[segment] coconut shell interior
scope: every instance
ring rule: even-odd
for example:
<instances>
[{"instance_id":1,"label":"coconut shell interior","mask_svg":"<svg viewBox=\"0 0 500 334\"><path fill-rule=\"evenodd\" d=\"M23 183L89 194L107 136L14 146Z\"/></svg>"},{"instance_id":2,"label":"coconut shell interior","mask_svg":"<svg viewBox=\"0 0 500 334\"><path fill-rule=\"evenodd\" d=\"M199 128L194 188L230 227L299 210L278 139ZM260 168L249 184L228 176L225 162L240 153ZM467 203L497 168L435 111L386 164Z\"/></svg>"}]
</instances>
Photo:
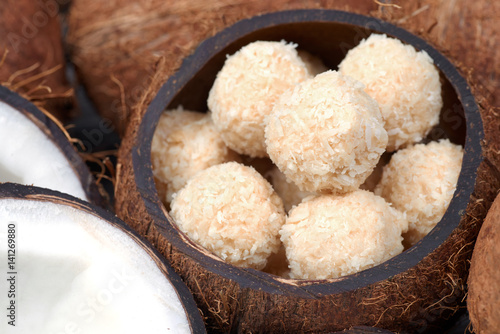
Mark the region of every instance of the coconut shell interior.
<instances>
[{"instance_id":1,"label":"coconut shell interior","mask_svg":"<svg viewBox=\"0 0 500 334\"><path fill-rule=\"evenodd\" d=\"M90 202L104 207L108 205L107 195L101 187L96 182L88 167L70 142L67 135L56 122L31 102L12 91L4 87L0 86L0 101L9 105L24 115L38 127L60 150L66 158L72 168L79 179L83 189L87 197Z\"/></svg>"},{"instance_id":2,"label":"coconut shell interior","mask_svg":"<svg viewBox=\"0 0 500 334\"><path fill-rule=\"evenodd\" d=\"M317 10L300 10L269 14L242 21L202 43L194 54L186 59L179 71L164 84L164 67L160 62L152 86L140 103L119 152L119 174L115 209L120 216L147 238L171 261L176 271L183 277L203 312L208 327L215 331L278 331L282 332L342 330L356 325L381 327L397 332L436 330L458 309L465 292L465 283L472 244L487 210L499 186L499 175L489 161L483 161L480 143L483 137L483 126L478 106L465 79L444 55L423 40L398 27L376 19L345 12ZM177 229L156 194L150 162L150 144L157 120L163 110L182 104L185 108L206 111L206 96L227 54L234 53L239 47L258 39L294 41L302 48L321 58L329 66L335 68L347 51L372 32L385 33L428 53L440 71L443 85L444 106L440 123L431 134L429 140L445 137L465 147L464 161L454 197L443 219L426 237L407 251L380 265L356 274L337 279L314 281L288 280L254 270L238 268L225 263L193 243Z\"/></svg>"}]
</instances>

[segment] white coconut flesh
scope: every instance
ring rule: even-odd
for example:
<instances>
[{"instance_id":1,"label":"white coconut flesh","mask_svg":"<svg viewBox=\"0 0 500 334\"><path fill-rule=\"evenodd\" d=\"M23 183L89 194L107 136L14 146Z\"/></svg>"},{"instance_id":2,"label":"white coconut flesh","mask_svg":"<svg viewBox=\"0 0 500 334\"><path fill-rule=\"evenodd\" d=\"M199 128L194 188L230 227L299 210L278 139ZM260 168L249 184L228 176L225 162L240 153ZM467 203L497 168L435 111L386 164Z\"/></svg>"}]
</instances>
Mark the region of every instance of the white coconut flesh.
<instances>
[{"instance_id":1,"label":"white coconut flesh","mask_svg":"<svg viewBox=\"0 0 500 334\"><path fill-rule=\"evenodd\" d=\"M160 333L191 333L188 318L177 293L172 284L145 250L125 233L97 216L65 205L39 201L14 199L0 199L0 250L4 257L0 264L2 275L12 271L7 264L7 249L8 225L14 223L16 227L15 282L15 300L17 319L14 327L7 324L8 318L0 323L0 333L54 334L67 333L93 334ZM6 313L10 298L5 298L10 287L4 276L0 282L1 291L0 306Z\"/></svg>"},{"instance_id":2,"label":"white coconut flesh","mask_svg":"<svg viewBox=\"0 0 500 334\"><path fill-rule=\"evenodd\" d=\"M33 185L63 192L82 199L87 200L83 187L75 171L65 156L49 137L28 118L20 112L4 102L0 102L0 146L0 182L10 182L28 185Z\"/></svg>"}]
</instances>

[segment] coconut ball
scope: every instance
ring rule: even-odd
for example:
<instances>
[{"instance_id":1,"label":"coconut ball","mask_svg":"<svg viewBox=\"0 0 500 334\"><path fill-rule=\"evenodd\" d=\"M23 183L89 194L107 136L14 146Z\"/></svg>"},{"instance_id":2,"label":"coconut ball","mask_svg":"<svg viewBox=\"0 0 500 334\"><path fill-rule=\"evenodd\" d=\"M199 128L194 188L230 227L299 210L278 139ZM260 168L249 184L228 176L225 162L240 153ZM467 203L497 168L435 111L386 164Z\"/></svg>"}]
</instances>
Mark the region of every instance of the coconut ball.
<instances>
[{"instance_id":1,"label":"coconut ball","mask_svg":"<svg viewBox=\"0 0 500 334\"><path fill-rule=\"evenodd\" d=\"M293 206L295 206L302 202L303 199L310 196L315 195L315 193L306 191L301 191L293 182L289 182L284 174L280 171L278 167L275 166L265 174L266 179L269 180L275 191L279 195L283 202L286 213L291 210Z\"/></svg>"},{"instance_id":2,"label":"coconut ball","mask_svg":"<svg viewBox=\"0 0 500 334\"><path fill-rule=\"evenodd\" d=\"M401 234L407 230L408 224L404 214L393 208L382 198L364 190L357 191L342 195L321 195L309 198L291 210L280 232L289 262L291 278L304 279L321 279L334 278L355 273L374 266L387 260L403 251L402 238Z\"/></svg>"},{"instance_id":3,"label":"coconut ball","mask_svg":"<svg viewBox=\"0 0 500 334\"><path fill-rule=\"evenodd\" d=\"M295 44L287 44L283 41L277 42L258 41L244 47L233 55L227 58L223 67L217 76L213 86L209 93L208 103L215 124L223 139L230 148L239 153L255 157L263 157L267 156L264 140L264 119L270 112L275 102L282 93L296 84L310 77L305 64L298 55Z\"/></svg>"},{"instance_id":4,"label":"coconut ball","mask_svg":"<svg viewBox=\"0 0 500 334\"><path fill-rule=\"evenodd\" d=\"M181 189L191 177L200 171L214 165L239 159L238 155L227 147L216 130L209 114L178 109L165 112L161 115L152 140L151 156L154 176L160 198L167 205L171 202L173 194Z\"/></svg>"},{"instance_id":5,"label":"coconut ball","mask_svg":"<svg viewBox=\"0 0 500 334\"><path fill-rule=\"evenodd\" d=\"M175 195L171 205L171 215L181 230L187 234L193 241L204 247L226 261L237 266L259 269L264 268L270 255L278 252L280 246L279 231L285 220L285 215L282 202L269 183L254 169L235 162L229 162L211 167L197 174Z\"/></svg>"},{"instance_id":6,"label":"coconut ball","mask_svg":"<svg viewBox=\"0 0 500 334\"><path fill-rule=\"evenodd\" d=\"M406 246L412 246L429 232L442 218L453 196L461 168L463 153L462 147L454 144L447 139L437 142L431 142L426 145L418 144L396 152L392 157L388 165L384 167L382 178L375 190L376 194L383 197L397 209L406 213L409 223L409 230L404 236Z\"/></svg>"},{"instance_id":7,"label":"coconut ball","mask_svg":"<svg viewBox=\"0 0 500 334\"><path fill-rule=\"evenodd\" d=\"M400 148L419 141L426 136L433 126L438 123L440 111L442 107L441 86L438 71L429 55L424 51L417 52L413 46L404 44L396 39L378 34L373 34L357 46L349 51L339 66L340 72L350 76L366 85L365 91L378 102L385 121L385 127L389 136L387 150L392 152Z\"/></svg>"},{"instance_id":8,"label":"coconut ball","mask_svg":"<svg viewBox=\"0 0 500 334\"><path fill-rule=\"evenodd\" d=\"M335 71L327 71L298 85L282 95L274 107L269 117L265 131L267 150L270 157L280 170L303 191L344 193L357 189L371 173L385 149L387 142L387 133L376 101L364 92L361 84Z\"/></svg>"}]
</instances>

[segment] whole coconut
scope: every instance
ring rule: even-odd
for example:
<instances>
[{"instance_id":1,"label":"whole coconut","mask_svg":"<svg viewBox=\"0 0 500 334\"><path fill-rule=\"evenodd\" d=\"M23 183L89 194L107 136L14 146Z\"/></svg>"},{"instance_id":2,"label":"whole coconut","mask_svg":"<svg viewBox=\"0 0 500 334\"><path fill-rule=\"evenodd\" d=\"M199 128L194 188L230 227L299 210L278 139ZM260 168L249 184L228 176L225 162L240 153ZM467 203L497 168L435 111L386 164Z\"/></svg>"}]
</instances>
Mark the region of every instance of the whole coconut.
<instances>
[{"instance_id":1,"label":"whole coconut","mask_svg":"<svg viewBox=\"0 0 500 334\"><path fill-rule=\"evenodd\" d=\"M469 290L467 304L474 331L479 334L490 334L497 333L500 328L500 247L497 246L500 242L500 196L497 197L488 213L478 236L471 260L471 266L468 281Z\"/></svg>"},{"instance_id":2,"label":"whole coconut","mask_svg":"<svg viewBox=\"0 0 500 334\"><path fill-rule=\"evenodd\" d=\"M65 62L61 34L61 28L58 16L59 12L59 4L68 1L5 0L0 8L0 55L0 84L28 97L33 102L47 110L60 119L66 119L73 108L74 97L72 88L65 77Z\"/></svg>"}]
</instances>

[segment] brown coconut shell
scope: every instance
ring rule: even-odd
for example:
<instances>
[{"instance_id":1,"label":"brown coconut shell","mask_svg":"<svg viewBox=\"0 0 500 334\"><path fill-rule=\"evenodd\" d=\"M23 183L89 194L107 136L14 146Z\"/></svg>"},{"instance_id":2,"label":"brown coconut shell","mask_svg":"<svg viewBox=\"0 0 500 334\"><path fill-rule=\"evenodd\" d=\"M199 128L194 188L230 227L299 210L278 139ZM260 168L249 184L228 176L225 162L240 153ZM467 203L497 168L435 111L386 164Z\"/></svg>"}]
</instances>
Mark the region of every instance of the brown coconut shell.
<instances>
[{"instance_id":1,"label":"brown coconut shell","mask_svg":"<svg viewBox=\"0 0 500 334\"><path fill-rule=\"evenodd\" d=\"M466 290L466 282L472 248L483 219L500 186L500 174L492 162L481 157L482 124L477 105L466 82L449 60L423 40L383 21L344 12L314 10L276 13L242 21L201 44L198 50L186 60L180 70L163 85L172 68L166 59L160 59L151 86L134 111L119 153L115 208L118 215L153 243L171 262L193 293L209 329L218 332L329 332L357 326L375 326L398 332L439 332L446 319L459 309ZM409 250L383 264L354 275L332 280L306 281L284 279L254 270L238 268L223 262L193 243L177 229L156 194L150 160L150 144L157 121L163 109L181 104L193 110L206 110L206 96L227 54L231 54L247 43L256 39L285 40L297 42L300 47L320 57L328 66L335 68L347 51L373 31L387 33L428 52L441 71L445 103L440 124L430 136L434 139L444 136L465 146L464 162L456 193L443 219L431 233Z\"/></svg>"},{"instance_id":2,"label":"brown coconut shell","mask_svg":"<svg viewBox=\"0 0 500 334\"><path fill-rule=\"evenodd\" d=\"M498 333L500 326L500 217L500 196L497 197L488 213L478 236L471 261L470 275L468 281L469 293L468 291L467 305L472 323L474 332L480 334L491 334Z\"/></svg>"},{"instance_id":3,"label":"brown coconut shell","mask_svg":"<svg viewBox=\"0 0 500 334\"><path fill-rule=\"evenodd\" d=\"M0 9L0 55L0 84L22 94L41 107L46 109L59 119L64 121L69 119L74 109L74 93L65 76L65 61L61 33L61 28L58 16L59 12L59 4L68 0L50 1L24 0L4 0Z\"/></svg>"},{"instance_id":4,"label":"brown coconut shell","mask_svg":"<svg viewBox=\"0 0 500 334\"><path fill-rule=\"evenodd\" d=\"M394 333L383 329L373 327L360 326L356 327L355 327L339 332L332 333L335 334L347 333L350 334L390 334Z\"/></svg>"},{"instance_id":5,"label":"brown coconut shell","mask_svg":"<svg viewBox=\"0 0 500 334\"><path fill-rule=\"evenodd\" d=\"M69 207L82 213L99 217L104 221L118 230L126 234L127 236L141 247L173 286L188 317L188 321L193 334L206 333L205 327L199 311L189 290L165 259L147 240L140 236L122 221L109 211L69 195L43 188L22 185L10 183L0 183L0 199L5 199L26 200L58 204ZM2 222L5 226L8 222ZM25 318L25 322L30 320ZM147 307L146 304L141 307Z\"/></svg>"},{"instance_id":6,"label":"brown coconut shell","mask_svg":"<svg viewBox=\"0 0 500 334\"><path fill-rule=\"evenodd\" d=\"M104 2L97 2L93 0L73 0L70 12L68 42L70 46L73 61L84 85L102 117L111 120L119 133L123 135L132 107L139 102L141 97L149 87L150 80L154 73L154 64L161 58L165 59L164 67L167 73L172 74L180 65L182 60L192 52L200 42L239 20L256 15L285 9L314 8L341 9L366 14L377 10L378 6L373 0L338 0L334 1L302 0L249 1L241 0L218 0L214 1L196 0L183 1L167 0L138 1L122 0L112 0Z\"/></svg>"},{"instance_id":7,"label":"brown coconut shell","mask_svg":"<svg viewBox=\"0 0 500 334\"><path fill-rule=\"evenodd\" d=\"M102 187L96 183L95 179L88 168L85 162L78 153L70 141L71 139L60 123L52 116L46 112L42 111L31 102L18 94L0 85L0 101L9 105L24 115L36 125L54 144L64 155L80 181L82 188L90 202L104 207L108 205L108 196Z\"/></svg>"}]
</instances>

